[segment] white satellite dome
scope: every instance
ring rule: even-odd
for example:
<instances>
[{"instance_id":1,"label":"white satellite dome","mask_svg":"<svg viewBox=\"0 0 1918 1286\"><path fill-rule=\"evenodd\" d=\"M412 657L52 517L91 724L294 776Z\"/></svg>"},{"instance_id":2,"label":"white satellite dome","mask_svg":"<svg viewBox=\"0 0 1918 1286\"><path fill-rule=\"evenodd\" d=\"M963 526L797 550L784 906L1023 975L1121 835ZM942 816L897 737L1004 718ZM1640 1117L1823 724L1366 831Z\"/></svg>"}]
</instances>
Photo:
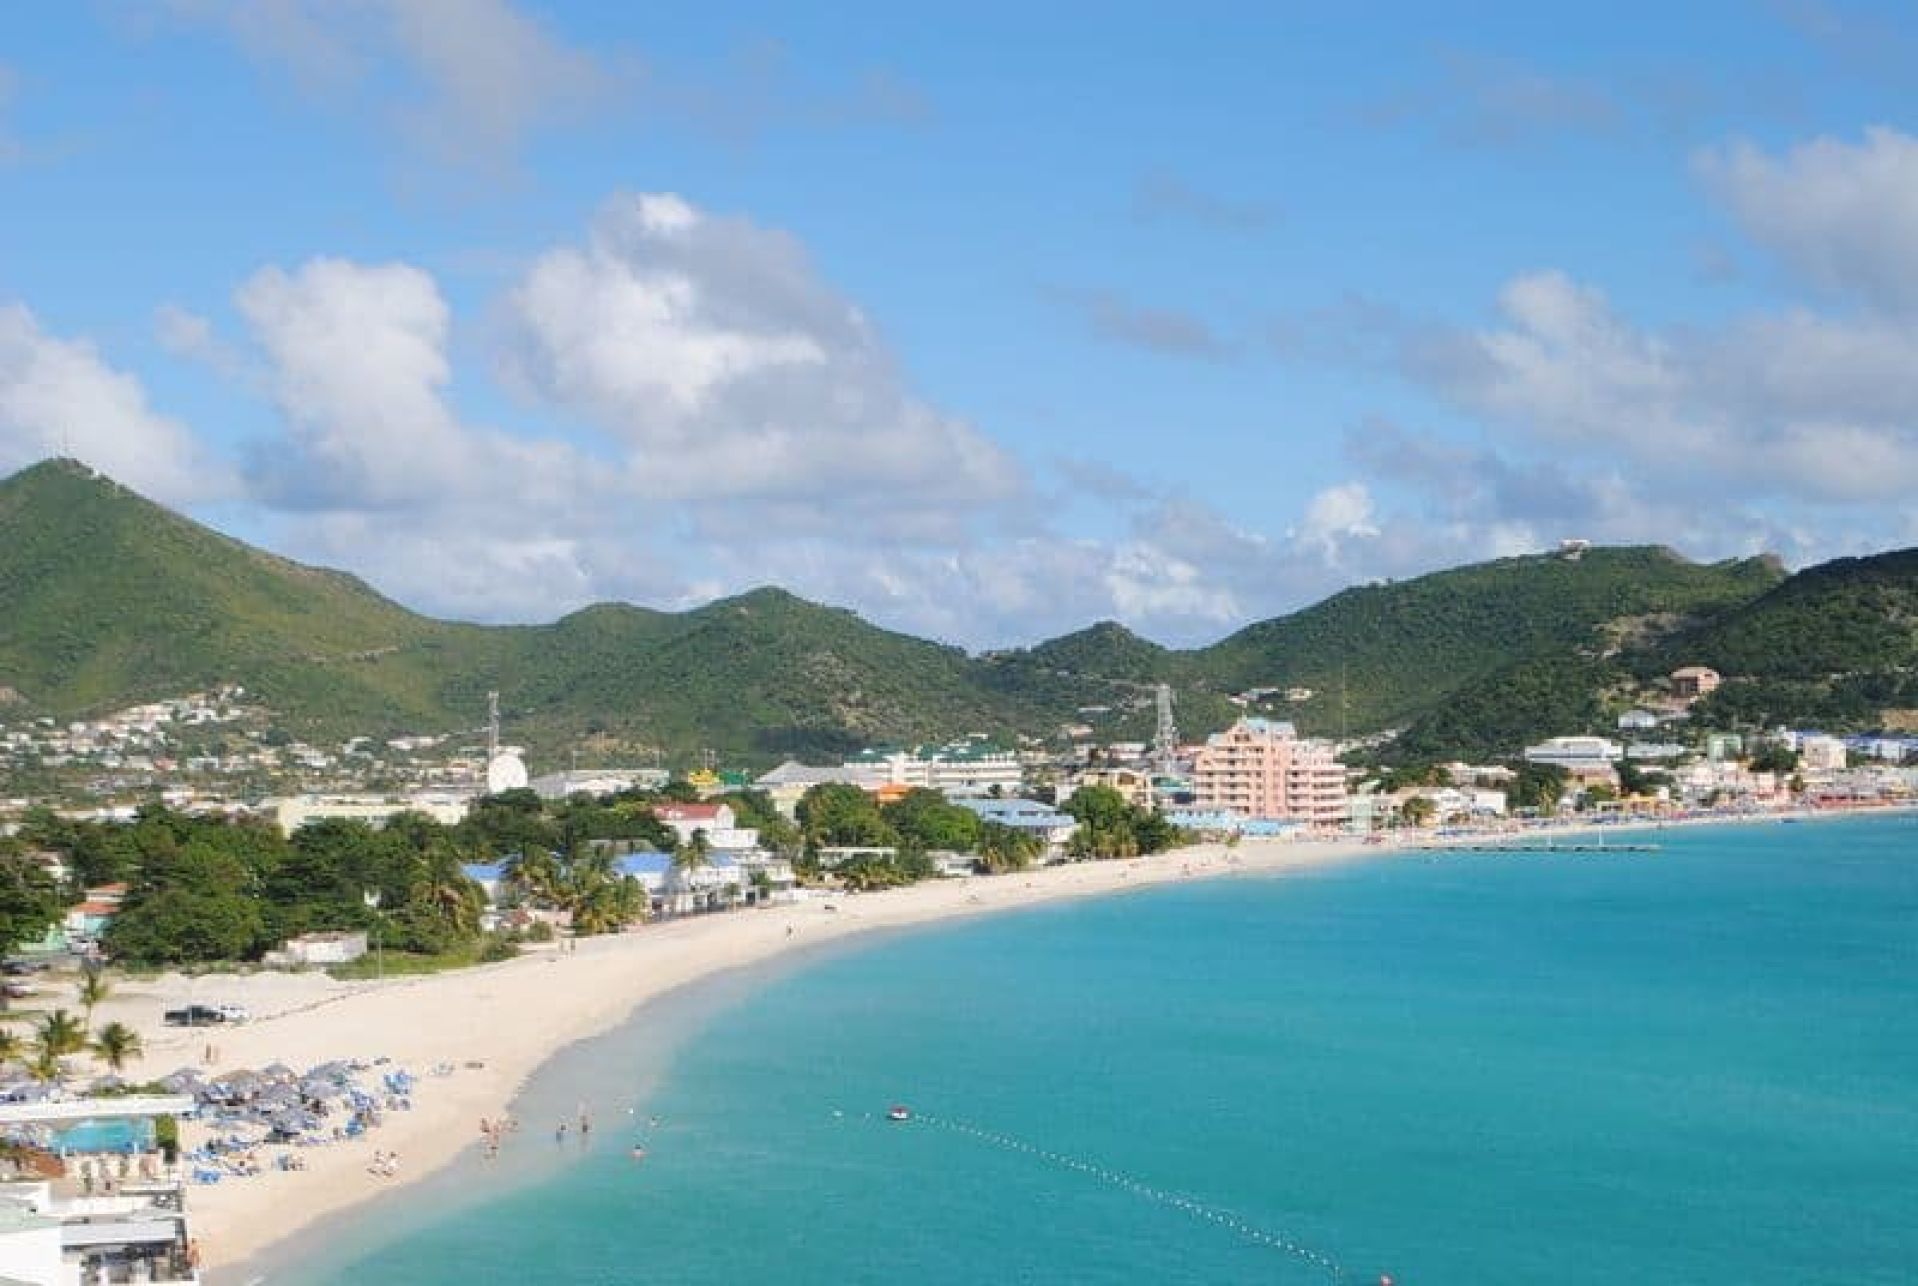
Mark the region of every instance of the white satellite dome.
<instances>
[{"instance_id":1,"label":"white satellite dome","mask_svg":"<svg viewBox=\"0 0 1918 1286\"><path fill-rule=\"evenodd\" d=\"M497 752L488 762L486 774L486 786L488 794L496 794L509 790L526 788L529 783L529 774L517 748L506 748Z\"/></svg>"}]
</instances>

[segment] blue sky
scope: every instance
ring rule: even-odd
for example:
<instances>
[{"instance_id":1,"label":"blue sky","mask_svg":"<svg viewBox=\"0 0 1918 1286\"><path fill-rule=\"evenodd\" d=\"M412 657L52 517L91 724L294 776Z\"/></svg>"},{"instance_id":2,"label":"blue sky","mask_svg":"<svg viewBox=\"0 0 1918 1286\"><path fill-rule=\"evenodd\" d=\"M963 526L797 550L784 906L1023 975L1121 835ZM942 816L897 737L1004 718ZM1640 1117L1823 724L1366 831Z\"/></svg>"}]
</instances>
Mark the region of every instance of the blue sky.
<instances>
[{"instance_id":1,"label":"blue sky","mask_svg":"<svg viewBox=\"0 0 1918 1286\"><path fill-rule=\"evenodd\" d=\"M1918 29L1898 8L1807 0L1662 6L973 5L945 14L897 4L626 6L499 0L149 0L135 4L10 7L0 30L0 470L66 449L142 491L277 551L350 569L417 609L473 619L538 621L608 597L676 608L765 582L854 607L879 622L975 646L1024 642L1110 616L1169 642L1203 641L1354 582L1548 546L1563 536L1670 544L1700 559L1774 550L1794 564L1918 540L1918 139L1910 77Z\"/></svg>"}]
</instances>

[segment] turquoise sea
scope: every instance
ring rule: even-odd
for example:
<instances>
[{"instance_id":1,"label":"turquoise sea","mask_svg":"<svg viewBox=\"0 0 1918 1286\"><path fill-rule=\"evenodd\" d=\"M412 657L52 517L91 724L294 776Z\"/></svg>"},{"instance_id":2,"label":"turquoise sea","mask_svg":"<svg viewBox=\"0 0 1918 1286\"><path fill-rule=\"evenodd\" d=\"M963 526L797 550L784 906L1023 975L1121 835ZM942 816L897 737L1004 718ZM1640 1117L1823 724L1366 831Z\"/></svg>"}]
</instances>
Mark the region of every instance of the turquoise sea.
<instances>
[{"instance_id":1,"label":"turquoise sea","mask_svg":"<svg viewBox=\"0 0 1918 1286\"><path fill-rule=\"evenodd\" d=\"M1402 1286L1621 1283L1909 1283L1918 1279L1918 819L1661 831L1655 855L1413 855L1282 878L1229 877L880 939L770 975L694 990L561 1058L528 1092L525 1131L498 1167L468 1166L386 1210L333 1226L267 1279L319 1286L569 1283L1375 1283L1387 1272ZM586 1101L596 1120L592 1144L554 1143L552 1125ZM882 1119L894 1101L916 1112L905 1125Z\"/></svg>"}]
</instances>

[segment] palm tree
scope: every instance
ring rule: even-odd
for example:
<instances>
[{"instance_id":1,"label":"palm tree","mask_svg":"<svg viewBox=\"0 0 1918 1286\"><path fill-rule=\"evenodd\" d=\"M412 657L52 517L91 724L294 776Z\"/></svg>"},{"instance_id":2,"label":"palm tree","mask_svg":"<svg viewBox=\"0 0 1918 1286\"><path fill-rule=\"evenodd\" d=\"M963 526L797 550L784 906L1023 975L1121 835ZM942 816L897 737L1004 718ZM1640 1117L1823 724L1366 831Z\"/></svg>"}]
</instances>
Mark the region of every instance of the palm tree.
<instances>
[{"instance_id":1,"label":"palm tree","mask_svg":"<svg viewBox=\"0 0 1918 1286\"><path fill-rule=\"evenodd\" d=\"M59 1057L46 1047L36 1045L32 1057L27 1064L27 1070L34 1079L44 1083L52 1083L60 1080L64 1073Z\"/></svg>"},{"instance_id":2,"label":"palm tree","mask_svg":"<svg viewBox=\"0 0 1918 1286\"><path fill-rule=\"evenodd\" d=\"M111 994L112 987L101 967L89 964L83 971L77 987L79 1003L83 1006L84 1014L83 1026L90 1028L95 1008Z\"/></svg>"},{"instance_id":3,"label":"palm tree","mask_svg":"<svg viewBox=\"0 0 1918 1286\"><path fill-rule=\"evenodd\" d=\"M17 1033L10 1030L0 1030L0 1065L21 1060L26 1052L26 1044Z\"/></svg>"},{"instance_id":4,"label":"palm tree","mask_svg":"<svg viewBox=\"0 0 1918 1286\"><path fill-rule=\"evenodd\" d=\"M505 879L521 897L536 904L549 904L558 898L563 875L558 861L551 851L531 845L527 850L510 856L503 862Z\"/></svg>"},{"instance_id":5,"label":"palm tree","mask_svg":"<svg viewBox=\"0 0 1918 1286\"><path fill-rule=\"evenodd\" d=\"M36 1043L39 1048L51 1051L56 1058L80 1052L87 1046L87 1028L64 1009L56 1009L41 1017L36 1032Z\"/></svg>"},{"instance_id":6,"label":"palm tree","mask_svg":"<svg viewBox=\"0 0 1918 1286\"><path fill-rule=\"evenodd\" d=\"M698 871L711 865L711 845L704 828L695 830L687 841L675 847L672 857L673 869L680 874L685 888L690 893L693 887L693 878Z\"/></svg>"},{"instance_id":7,"label":"palm tree","mask_svg":"<svg viewBox=\"0 0 1918 1286\"><path fill-rule=\"evenodd\" d=\"M29 1071L37 1079L47 1082L59 1081L63 1072L61 1060L64 1056L80 1052L87 1047L87 1035L85 1026L64 1009L56 1009L42 1017L37 1025Z\"/></svg>"},{"instance_id":8,"label":"palm tree","mask_svg":"<svg viewBox=\"0 0 1918 1286\"><path fill-rule=\"evenodd\" d=\"M142 1039L137 1032L123 1023L117 1021L108 1024L99 1031L91 1046L93 1053L115 1073L120 1072L128 1060L141 1056L144 1051Z\"/></svg>"}]
</instances>

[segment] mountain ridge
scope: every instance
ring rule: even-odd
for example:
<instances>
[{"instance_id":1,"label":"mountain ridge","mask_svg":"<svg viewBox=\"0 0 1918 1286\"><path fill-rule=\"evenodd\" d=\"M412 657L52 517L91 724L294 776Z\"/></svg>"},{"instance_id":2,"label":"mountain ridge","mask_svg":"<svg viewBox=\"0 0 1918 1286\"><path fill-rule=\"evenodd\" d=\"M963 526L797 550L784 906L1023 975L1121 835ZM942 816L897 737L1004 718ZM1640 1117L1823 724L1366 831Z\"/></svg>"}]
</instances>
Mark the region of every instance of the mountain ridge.
<instances>
[{"instance_id":1,"label":"mountain ridge","mask_svg":"<svg viewBox=\"0 0 1918 1286\"><path fill-rule=\"evenodd\" d=\"M481 625L416 614L349 573L307 566L246 544L163 507L73 461L54 459L0 481L0 681L35 710L71 716L229 681L246 684L291 725L321 733L431 731L475 726L489 689L503 692L516 738L544 747L585 743L610 755L648 748L682 756L705 747L746 758L837 754L871 742L945 738L974 732L1044 734L1081 722L1108 738L1145 736L1156 683L1174 686L1182 732L1204 733L1246 708L1293 719L1307 733L1369 732L1419 721L1465 688L1495 693L1502 669L1627 650L1639 661L1796 581L1770 556L1699 564L1656 545L1525 555L1343 590L1301 610L1249 624L1202 648L1169 649L1110 619L1028 646L977 653L881 627L844 608L814 603L777 586L761 586L677 613L616 602L590 604L545 624Z\"/></svg>"}]
</instances>

